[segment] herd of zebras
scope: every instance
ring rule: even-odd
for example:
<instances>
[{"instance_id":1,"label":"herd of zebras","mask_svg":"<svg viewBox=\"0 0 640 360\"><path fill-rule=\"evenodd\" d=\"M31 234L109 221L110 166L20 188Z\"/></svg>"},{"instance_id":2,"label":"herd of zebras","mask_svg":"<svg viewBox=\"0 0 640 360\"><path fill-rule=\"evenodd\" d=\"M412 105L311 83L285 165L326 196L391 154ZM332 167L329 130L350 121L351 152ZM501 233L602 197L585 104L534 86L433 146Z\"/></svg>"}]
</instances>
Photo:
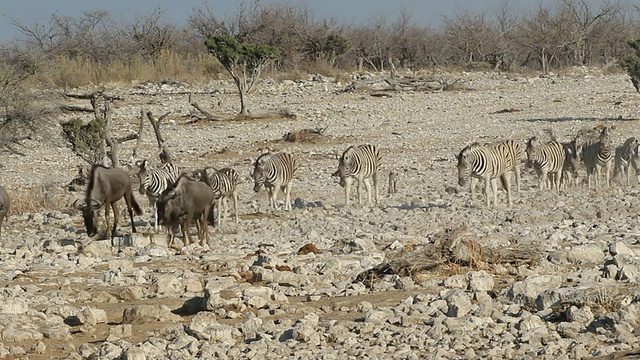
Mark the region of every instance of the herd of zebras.
<instances>
[{"instance_id":1,"label":"herd of zebras","mask_svg":"<svg viewBox=\"0 0 640 360\"><path fill-rule=\"evenodd\" d=\"M209 186L214 195L216 212L214 218L217 225L221 224L227 210L229 198L233 201L236 224L238 220L237 197L237 187L240 183L240 175L232 168L216 169L212 167L196 170L189 174L185 174L179 167L171 163L165 163L156 168L150 167L148 161L144 160L136 163L138 170L136 174L139 180L139 192L147 196L153 207L155 230L158 231L158 225L162 223L162 210L158 206L164 194L169 193L181 177L187 177L191 180L204 182ZM372 145L350 146L339 159L338 170L331 175L339 178L340 185L345 189L346 202L348 206L353 180L357 181L358 201L361 205L363 190L366 190L369 204L378 204L379 195L378 186L378 172L381 161L380 154L376 146ZM251 174L254 181L254 191L258 192L263 185L267 192L271 208L278 209L278 192L282 191L285 197L284 202L284 209L292 211L291 196L292 181L297 169L296 157L286 152L265 152L255 160Z\"/></svg>"},{"instance_id":2,"label":"herd of zebras","mask_svg":"<svg viewBox=\"0 0 640 360\"><path fill-rule=\"evenodd\" d=\"M538 178L539 189L559 190L577 185L580 163L584 164L587 185L590 189L592 177L597 188L601 185L601 176L604 176L604 185L609 187L612 166L615 162L614 175L620 175L625 183L629 186L631 166L640 180L640 160L639 151L640 144L637 138L631 136L621 145L616 148L611 138L611 131L616 128L601 125L595 128L581 130L572 141L564 143L558 142L553 135L552 140L542 144L537 137L530 138L525 145L521 141L509 140L487 144L474 143L463 148L457 158L459 185L464 186L470 178L471 199L474 199L475 186L481 178L485 181L486 206L491 208L491 197L495 207L497 200L497 180L500 179L507 193L508 205L512 206L511 187L509 173L514 172L518 191L520 191L520 169L525 157L527 166L534 168Z\"/></svg>"},{"instance_id":3,"label":"herd of zebras","mask_svg":"<svg viewBox=\"0 0 640 360\"><path fill-rule=\"evenodd\" d=\"M578 185L578 173L584 164L587 186L591 189L592 177L596 187L600 187L604 175L604 186L609 186L612 166L615 162L615 172L628 186L632 167L640 181L640 142L633 136L616 148L611 138L611 132L615 127L601 126L591 129L581 130L571 142L561 143L551 134L551 140L543 143L535 136L526 141L512 140L482 144L476 142L463 148L457 156L458 183L463 187L470 179L471 198L473 202L477 183L483 179L487 208L497 204L497 182L499 178L506 191L508 204L512 205L510 175L514 172L517 190L521 189L521 167L525 160L528 167L535 169L540 190L558 190ZM170 162L153 169L145 160L137 162L140 193L148 197L154 208L154 221L156 232L161 224L168 229L174 225L180 225L184 237L188 240L188 227L195 222L201 242L208 238L209 214L214 214L214 225L221 225L227 211L229 198L233 201L236 224L238 222L237 191L240 180L238 172L231 168L217 169L210 167L186 173ZM95 211L106 204L111 204L114 211L113 238L118 218L116 201L122 197L126 199L134 233L133 211L140 213L124 171L94 166L84 201L78 208L82 210L88 235L95 234ZM352 183L357 182L358 203L362 205L362 197L366 189L368 205L379 204L378 175L381 163L380 152L375 145L366 144L347 148L339 158L338 169L332 176L339 178L340 186L345 189L345 203L349 206ZM284 192L284 209L292 211L291 194L292 181L298 168L295 156L284 152L265 152L254 161L252 173L255 193L265 186L271 208L278 209L278 192ZM389 193L394 187L395 175L389 172ZM105 218L109 235L109 217L106 209Z\"/></svg>"}]
</instances>

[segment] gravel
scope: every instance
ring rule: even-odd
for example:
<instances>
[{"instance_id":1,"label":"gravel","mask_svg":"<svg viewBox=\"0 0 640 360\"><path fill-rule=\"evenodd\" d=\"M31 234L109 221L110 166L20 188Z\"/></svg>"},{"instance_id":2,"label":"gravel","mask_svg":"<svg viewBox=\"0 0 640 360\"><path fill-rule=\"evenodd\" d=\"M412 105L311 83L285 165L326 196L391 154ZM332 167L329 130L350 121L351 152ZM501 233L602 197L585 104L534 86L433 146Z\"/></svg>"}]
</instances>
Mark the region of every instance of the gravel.
<instances>
[{"instance_id":1,"label":"gravel","mask_svg":"<svg viewBox=\"0 0 640 360\"><path fill-rule=\"evenodd\" d=\"M569 140L581 129L606 123L617 126L612 135L617 145L636 133L640 103L627 76L574 67L559 75L543 76L495 73L451 73L444 76L464 80L465 90L425 93L390 93L391 97L371 97L366 92L334 93L346 85L324 77L301 81L264 81L246 101L253 110L289 108L298 118L189 123L193 110L185 93L194 92L195 102L220 114L233 114L239 106L232 82L118 85L104 85L99 88L125 99L113 103L114 132L121 137L136 131L141 109L158 116L171 112L160 126L177 164L188 170L209 166L235 168L243 180L239 194L240 223L229 221L211 231L210 247L191 245L167 250L165 238L152 234L150 204L136 191L135 195L146 211L135 220L141 234L131 235L123 220L119 230L125 235L112 241L87 238L80 214L70 206L82 194L65 190L83 161L73 155L60 136L59 122L79 115L63 114L51 119L47 132L25 144L24 155L1 154L2 179L17 207L28 208L27 193L50 209L11 215L0 242L0 260L4 269L0 276L0 358L132 359L185 358L461 359L466 358L572 359L606 355L640 348L637 329L640 322L638 220L638 185L624 186L614 180L610 188L588 190L585 185L559 192L539 192L534 172L524 168L522 192L514 194L514 205L508 209L504 190L500 190L497 208L486 209L482 192L472 203L468 188L458 188L455 155L469 142L544 137L550 128L559 140ZM445 233L464 227L463 237L491 249L535 249L529 261L461 264L450 262L409 274L389 272L363 282L354 281L360 274L392 259L418 260ZM344 192L330 176L338 166L335 156L352 144L376 143L383 154L380 207L344 205ZM271 211L264 190L254 194L249 176L252 162L264 147L291 152L300 160L292 191L293 211ZM120 157L125 167L144 157L157 163L158 146L147 122L137 157L131 157L134 141L122 144ZM313 142L288 143L281 140L288 131L326 128L323 139ZM39 91L42 106L87 104L64 98L60 90ZM389 170L397 174L397 193L388 196L386 182ZM76 92L93 92L99 87L87 87Z\"/></svg>"}]
</instances>

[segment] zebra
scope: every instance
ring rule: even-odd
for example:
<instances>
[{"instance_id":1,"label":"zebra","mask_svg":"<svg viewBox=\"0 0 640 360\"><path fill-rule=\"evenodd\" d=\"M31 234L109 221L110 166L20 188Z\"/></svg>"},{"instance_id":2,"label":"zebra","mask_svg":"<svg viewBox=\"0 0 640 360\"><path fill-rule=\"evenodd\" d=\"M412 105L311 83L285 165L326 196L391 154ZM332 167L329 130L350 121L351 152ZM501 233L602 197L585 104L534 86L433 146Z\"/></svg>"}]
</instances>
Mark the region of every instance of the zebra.
<instances>
[{"instance_id":1,"label":"zebra","mask_svg":"<svg viewBox=\"0 0 640 360\"><path fill-rule=\"evenodd\" d=\"M285 210L292 211L290 196L291 190L291 182L296 171L297 167L296 159L290 154L282 152L277 153L265 152L256 159L251 176L255 181L254 190L257 194L263 184L268 193L270 205L273 209L278 209L277 202L277 193L278 189L282 190L285 196Z\"/></svg>"},{"instance_id":2,"label":"zebra","mask_svg":"<svg viewBox=\"0 0 640 360\"><path fill-rule=\"evenodd\" d=\"M534 168L538 176L540 190L549 189L559 190L566 154L565 147L561 144L554 140L542 145L538 145L538 138L534 136L530 138L527 144L526 150L528 161L528 166Z\"/></svg>"},{"instance_id":3,"label":"zebra","mask_svg":"<svg viewBox=\"0 0 640 360\"><path fill-rule=\"evenodd\" d=\"M590 179L593 175L595 179L595 186L599 188L600 184L599 175L603 167L605 170L605 187L609 186L611 164L615 151L611 138L610 133L614 127L609 127L603 126L597 141L590 141L582 145L581 152L583 162L584 162L587 174L587 180L588 188L591 189L591 183Z\"/></svg>"},{"instance_id":4,"label":"zebra","mask_svg":"<svg viewBox=\"0 0 640 360\"><path fill-rule=\"evenodd\" d=\"M511 163L511 167L506 171L513 171L515 176L516 187L516 191L519 192L521 191L521 165L522 165L525 152L522 141L518 141L509 139L491 143L487 143L483 145L485 146L494 147L502 144L508 148L509 155L513 160Z\"/></svg>"},{"instance_id":5,"label":"zebra","mask_svg":"<svg viewBox=\"0 0 640 360\"><path fill-rule=\"evenodd\" d=\"M152 168L147 160L137 161L136 166L140 169L136 175L139 180L139 193L147 196L153 207L154 217L154 228L157 233L158 230L158 213L157 204L160 197L164 191L176 181L179 176L181 171L179 167L170 163L164 163L158 168Z\"/></svg>"},{"instance_id":6,"label":"zebra","mask_svg":"<svg viewBox=\"0 0 640 360\"><path fill-rule=\"evenodd\" d=\"M457 157L458 180L459 186L464 186L471 177L471 199L474 200L475 190L475 186L480 179L484 179L485 183L485 190L487 207L491 207L490 193L490 185L493 191L493 203L495 207L497 203L497 179L500 178L503 186L507 190L508 205L512 206L511 186L509 180L508 173L517 167L514 163L518 157L518 153L517 149L522 147L521 143L516 141L508 140L496 144L482 145L476 142L469 145L462 149Z\"/></svg>"},{"instance_id":7,"label":"zebra","mask_svg":"<svg viewBox=\"0 0 640 360\"><path fill-rule=\"evenodd\" d=\"M570 142L566 143L562 143L565 151L565 157L562 171L562 175L560 181L561 188L566 190L570 187L575 187L577 184L578 176L578 172L579 162L576 144L576 140L575 139Z\"/></svg>"},{"instance_id":8,"label":"zebra","mask_svg":"<svg viewBox=\"0 0 640 360\"><path fill-rule=\"evenodd\" d=\"M341 187L345 188L345 204L349 206L351 185L355 178L358 182L357 188L358 204L362 205L362 186L366 188L369 206L372 202L371 185L373 185L375 196L375 205L378 205L379 198L378 181L377 176L381 162L381 156L376 145L365 144L367 145L351 146L345 150L339 160L338 170L332 174L332 177L339 177L339 182Z\"/></svg>"},{"instance_id":9,"label":"zebra","mask_svg":"<svg viewBox=\"0 0 640 360\"><path fill-rule=\"evenodd\" d=\"M238 173L233 169L229 168L225 168L218 170L212 167L208 167L201 170L198 170L194 173L199 180L204 182L211 187L214 192L215 198L217 202L217 223L219 227L226 212L226 203L228 198L232 198L235 217L235 223L238 223L237 192L236 190L237 186L240 182Z\"/></svg>"},{"instance_id":10,"label":"zebra","mask_svg":"<svg viewBox=\"0 0 640 360\"><path fill-rule=\"evenodd\" d=\"M624 143L624 144L616 148L615 153L615 158L614 177L619 174L624 177L625 183L628 187L630 174L629 172L629 168L633 164L633 157L637 154L637 150L639 143L637 137L629 137ZM637 166L636 169L637 172Z\"/></svg>"}]
</instances>

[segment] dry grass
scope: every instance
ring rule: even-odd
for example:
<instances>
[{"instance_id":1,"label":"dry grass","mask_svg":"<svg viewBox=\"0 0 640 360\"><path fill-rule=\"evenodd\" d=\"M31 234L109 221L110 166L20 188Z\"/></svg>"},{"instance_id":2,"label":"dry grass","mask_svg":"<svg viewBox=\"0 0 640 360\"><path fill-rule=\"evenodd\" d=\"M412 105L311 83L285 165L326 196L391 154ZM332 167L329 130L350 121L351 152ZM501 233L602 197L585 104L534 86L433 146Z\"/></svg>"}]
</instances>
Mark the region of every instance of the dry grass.
<instances>
[{"instance_id":1,"label":"dry grass","mask_svg":"<svg viewBox=\"0 0 640 360\"><path fill-rule=\"evenodd\" d=\"M47 71L43 71L36 77L39 84L57 87L79 87L91 84L114 83L129 83L139 81L156 81L169 78L197 81L205 81L222 74L227 75L221 64L212 56L208 54L200 54L188 57L173 52L167 51L159 55L157 59L149 60L142 57L138 57L128 60L115 60L105 64L101 64L90 60L61 56L54 59L48 66Z\"/></svg>"},{"instance_id":2,"label":"dry grass","mask_svg":"<svg viewBox=\"0 0 640 360\"><path fill-rule=\"evenodd\" d=\"M128 84L139 81L158 81L164 79L179 79L187 81L207 81L211 79L227 79L231 77L215 57L207 53L196 54L188 56L167 50L153 59L147 59L141 56L130 59L118 59L100 63L92 60L66 56L58 56L40 67L41 71L34 78L33 86L70 87L80 87L92 84L119 83ZM304 63L296 70L281 72L272 69L263 71L263 77L270 77L279 81L284 80L306 80L309 74L321 74L328 77L337 77L344 72L334 68L322 61Z\"/></svg>"},{"instance_id":3,"label":"dry grass","mask_svg":"<svg viewBox=\"0 0 640 360\"><path fill-rule=\"evenodd\" d=\"M31 188L11 189L10 193L11 201L11 206L9 214L14 215L18 215L30 212L39 212L47 210L55 210L60 211L68 208L68 203L63 198L63 192L58 184L45 184L41 185L37 185Z\"/></svg>"}]
</instances>

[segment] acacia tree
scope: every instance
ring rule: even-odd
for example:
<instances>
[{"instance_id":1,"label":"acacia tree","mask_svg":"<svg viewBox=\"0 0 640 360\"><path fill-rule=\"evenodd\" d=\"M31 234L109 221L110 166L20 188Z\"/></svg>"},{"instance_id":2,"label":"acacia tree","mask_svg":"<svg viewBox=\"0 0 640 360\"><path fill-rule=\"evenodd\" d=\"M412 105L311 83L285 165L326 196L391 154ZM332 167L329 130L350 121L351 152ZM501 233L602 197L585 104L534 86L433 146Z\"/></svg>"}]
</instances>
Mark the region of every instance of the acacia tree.
<instances>
[{"instance_id":1,"label":"acacia tree","mask_svg":"<svg viewBox=\"0 0 640 360\"><path fill-rule=\"evenodd\" d=\"M640 39L628 40L628 45L633 48L635 54L627 56L623 59L622 64L623 67L627 72L634 87L636 91L640 93Z\"/></svg>"},{"instance_id":2,"label":"acacia tree","mask_svg":"<svg viewBox=\"0 0 640 360\"><path fill-rule=\"evenodd\" d=\"M224 35L216 36L204 41L210 53L214 55L231 75L238 89L239 93L241 106L240 115L246 115L245 95L249 93L252 89L260 75L262 70L272 62L279 57L280 52L278 48L266 45L254 45L246 43L241 43L232 37Z\"/></svg>"}]
</instances>

